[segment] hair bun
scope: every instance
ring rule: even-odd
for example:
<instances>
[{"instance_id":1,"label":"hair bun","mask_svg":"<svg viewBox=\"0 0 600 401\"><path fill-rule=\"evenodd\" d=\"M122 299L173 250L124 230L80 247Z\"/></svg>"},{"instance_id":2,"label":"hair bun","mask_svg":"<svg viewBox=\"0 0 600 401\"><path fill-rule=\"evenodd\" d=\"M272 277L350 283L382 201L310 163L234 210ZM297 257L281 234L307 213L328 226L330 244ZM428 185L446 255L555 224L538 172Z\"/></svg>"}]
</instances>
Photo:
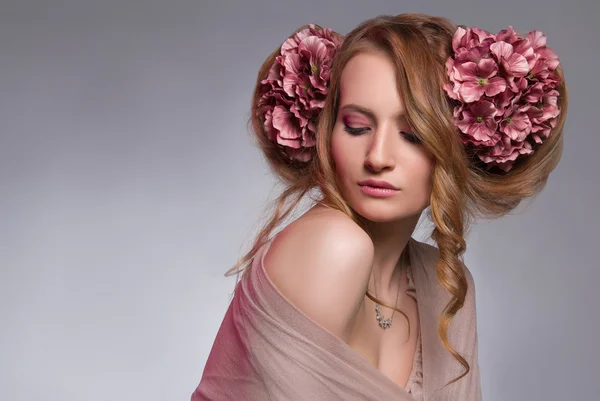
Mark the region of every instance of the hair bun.
<instances>
[{"instance_id":1,"label":"hair bun","mask_svg":"<svg viewBox=\"0 0 600 401\"><path fill-rule=\"evenodd\" d=\"M534 153L536 147L548 139L556 125L561 110L558 103L559 91L555 89L562 79L557 70L559 60L555 53L546 45L546 36L540 31L530 31L526 37L520 38L510 26L496 34L492 34L476 27L468 28L459 27L453 36L452 45L454 52L446 61L449 81L443 86L449 97L460 102L454 109L454 121L461 133L461 139L488 168L497 167L506 172L512 169L515 160Z\"/></svg>"},{"instance_id":2,"label":"hair bun","mask_svg":"<svg viewBox=\"0 0 600 401\"><path fill-rule=\"evenodd\" d=\"M268 57L260 68L252 102L252 127L260 146L270 163L277 173L285 178L295 179L298 172L307 166L313 157L316 140L316 125L327 95L332 62L336 52L342 42L342 36L329 29L310 23L298 29L277 49ZM280 171L281 167L292 170L288 172Z\"/></svg>"}]
</instances>

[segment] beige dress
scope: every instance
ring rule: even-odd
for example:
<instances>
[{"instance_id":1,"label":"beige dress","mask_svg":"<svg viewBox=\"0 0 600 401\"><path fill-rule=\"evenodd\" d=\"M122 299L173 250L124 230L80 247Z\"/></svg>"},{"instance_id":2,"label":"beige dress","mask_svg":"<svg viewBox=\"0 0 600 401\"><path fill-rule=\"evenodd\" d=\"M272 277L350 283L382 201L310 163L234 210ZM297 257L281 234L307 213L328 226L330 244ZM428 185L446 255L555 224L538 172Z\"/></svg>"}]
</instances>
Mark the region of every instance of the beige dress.
<instances>
[{"instance_id":1,"label":"beige dress","mask_svg":"<svg viewBox=\"0 0 600 401\"><path fill-rule=\"evenodd\" d=\"M191 397L191 401L249 400L253 401L280 400L306 401L335 400L353 401L376 400L419 401L440 400L481 401L481 395L477 348L475 296L472 276L466 268L469 290L463 307L455 316L449 330L449 342L469 362L471 370L463 379L444 387L446 383L463 373L464 369L442 345L437 333L437 319L450 297L437 280L435 266L439 253L436 247L411 239L409 243L411 259L409 282L418 306L420 326L418 345L407 386L403 388L391 380L346 343L316 323L283 296L269 278L263 266L263 257L272 241L265 243L255 255L247 275L237 284L234 296L215 339L200 382Z\"/></svg>"}]
</instances>

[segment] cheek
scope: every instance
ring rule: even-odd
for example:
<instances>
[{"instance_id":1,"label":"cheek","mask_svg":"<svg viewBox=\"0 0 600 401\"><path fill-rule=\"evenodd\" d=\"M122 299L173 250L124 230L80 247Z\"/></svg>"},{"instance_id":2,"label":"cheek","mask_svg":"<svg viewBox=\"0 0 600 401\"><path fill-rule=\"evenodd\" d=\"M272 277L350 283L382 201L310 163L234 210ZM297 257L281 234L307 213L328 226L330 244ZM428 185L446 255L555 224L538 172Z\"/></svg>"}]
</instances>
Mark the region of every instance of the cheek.
<instances>
[{"instance_id":1,"label":"cheek","mask_svg":"<svg viewBox=\"0 0 600 401\"><path fill-rule=\"evenodd\" d=\"M332 155L336 171L340 176L344 176L347 171L347 165L350 158L349 152L350 148L349 144L347 140L343 135L337 132L337 126L332 135L331 144L332 150Z\"/></svg>"},{"instance_id":2,"label":"cheek","mask_svg":"<svg viewBox=\"0 0 600 401\"><path fill-rule=\"evenodd\" d=\"M412 171L411 175L415 178L414 182L419 184L417 186L424 196L429 196L431 191L432 181L433 165L433 161L424 150L415 155L414 159L412 161L410 171Z\"/></svg>"}]
</instances>

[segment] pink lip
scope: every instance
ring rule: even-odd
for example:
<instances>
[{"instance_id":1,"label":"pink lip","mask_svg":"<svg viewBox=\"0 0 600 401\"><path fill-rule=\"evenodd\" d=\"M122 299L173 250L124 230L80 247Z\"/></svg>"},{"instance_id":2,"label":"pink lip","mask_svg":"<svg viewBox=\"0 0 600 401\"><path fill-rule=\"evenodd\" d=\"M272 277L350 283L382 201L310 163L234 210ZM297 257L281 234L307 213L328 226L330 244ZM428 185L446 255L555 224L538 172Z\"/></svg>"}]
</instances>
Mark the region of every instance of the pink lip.
<instances>
[{"instance_id":1,"label":"pink lip","mask_svg":"<svg viewBox=\"0 0 600 401\"><path fill-rule=\"evenodd\" d=\"M376 180L372 179L369 179L358 182L361 188L361 191L367 195L375 197L389 197L395 195L399 189L386 181Z\"/></svg>"},{"instance_id":2,"label":"pink lip","mask_svg":"<svg viewBox=\"0 0 600 401\"><path fill-rule=\"evenodd\" d=\"M372 186L362 185L364 186L360 186L362 192L367 195L375 197L389 197L395 195L398 191L394 189L378 187L370 187Z\"/></svg>"},{"instance_id":3,"label":"pink lip","mask_svg":"<svg viewBox=\"0 0 600 401\"><path fill-rule=\"evenodd\" d=\"M390 183L386 181L380 180L368 179L359 182L360 187L361 186L366 186L378 188L383 188L395 190L399 190L400 189L396 187Z\"/></svg>"}]
</instances>

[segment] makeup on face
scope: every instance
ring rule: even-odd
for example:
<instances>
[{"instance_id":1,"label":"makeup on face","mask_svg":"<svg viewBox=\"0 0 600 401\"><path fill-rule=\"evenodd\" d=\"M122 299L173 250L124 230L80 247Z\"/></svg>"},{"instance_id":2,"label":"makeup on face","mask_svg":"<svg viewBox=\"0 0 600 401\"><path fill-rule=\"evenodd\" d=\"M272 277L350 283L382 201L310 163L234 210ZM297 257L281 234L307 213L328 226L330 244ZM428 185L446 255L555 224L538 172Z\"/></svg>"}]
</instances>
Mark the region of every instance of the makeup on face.
<instances>
[{"instance_id":1,"label":"makeup on face","mask_svg":"<svg viewBox=\"0 0 600 401\"><path fill-rule=\"evenodd\" d=\"M344 130L352 135L359 135L369 130L371 124L374 124L376 120L375 115L372 111L357 105L351 104L342 107L341 118L344 125ZM405 126L409 129L399 131L408 142L415 144L421 143L420 138L414 133L414 129L412 127L407 121L404 113L402 112L397 114L396 118L400 126Z\"/></svg>"},{"instance_id":2,"label":"makeup on face","mask_svg":"<svg viewBox=\"0 0 600 401\"><path fill-rule=\"evenodd\" d=\"M426 207L430 197L430 172L432 164L428 157L427 148L411 123L401 95L397 90L395 65L384 55L365 53L353 57L344 68L340 83L339 106L331 141L332 153L340 183L340 189L349 203L361 216L374 221L385 221L416 215Z\"/></svg>"}]
</instances>

